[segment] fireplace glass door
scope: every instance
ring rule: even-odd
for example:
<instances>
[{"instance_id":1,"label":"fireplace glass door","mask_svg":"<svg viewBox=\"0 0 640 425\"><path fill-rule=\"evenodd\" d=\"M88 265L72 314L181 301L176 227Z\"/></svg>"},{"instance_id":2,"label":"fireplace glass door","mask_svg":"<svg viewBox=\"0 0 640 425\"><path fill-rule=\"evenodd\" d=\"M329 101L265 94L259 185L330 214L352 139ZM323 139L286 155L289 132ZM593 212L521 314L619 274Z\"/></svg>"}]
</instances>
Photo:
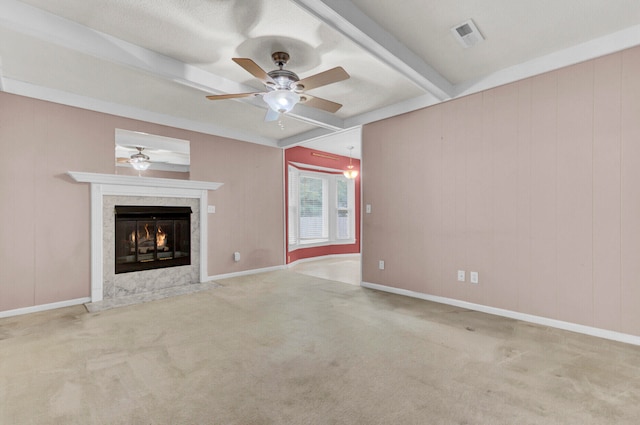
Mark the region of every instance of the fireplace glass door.
<instances>
[{"instance_id":1,"label":"fireplace glass door","mask_svg":"<svg viewBox=\"0 0 640 425\"><path fill-rule=\"evenodd\" d=\"M116 206L116 243L115 252L116 256L115 267L116 274L128 272L190 264L190 219L191 209L187 207L150 207Z\"/></svg>"}]
</instances>

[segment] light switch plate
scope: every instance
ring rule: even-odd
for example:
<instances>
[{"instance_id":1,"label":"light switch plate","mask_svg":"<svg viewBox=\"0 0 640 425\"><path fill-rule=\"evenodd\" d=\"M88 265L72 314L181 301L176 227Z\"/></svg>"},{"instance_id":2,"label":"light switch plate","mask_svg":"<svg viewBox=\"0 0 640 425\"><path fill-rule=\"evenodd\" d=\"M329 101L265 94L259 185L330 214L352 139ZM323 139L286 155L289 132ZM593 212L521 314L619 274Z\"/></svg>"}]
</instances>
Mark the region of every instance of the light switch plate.
<instances>
[{"instance_id":1,"label":"light switch plate","mask_svg":"<svg viewBox=\"0 0 640 425\"><path fill-rule=\"evenodd\" d=\"M464 270L458 270L457 273L457 280L460 282L465 282L466 279L465 272Z\"/></svg>"}]
</instances>

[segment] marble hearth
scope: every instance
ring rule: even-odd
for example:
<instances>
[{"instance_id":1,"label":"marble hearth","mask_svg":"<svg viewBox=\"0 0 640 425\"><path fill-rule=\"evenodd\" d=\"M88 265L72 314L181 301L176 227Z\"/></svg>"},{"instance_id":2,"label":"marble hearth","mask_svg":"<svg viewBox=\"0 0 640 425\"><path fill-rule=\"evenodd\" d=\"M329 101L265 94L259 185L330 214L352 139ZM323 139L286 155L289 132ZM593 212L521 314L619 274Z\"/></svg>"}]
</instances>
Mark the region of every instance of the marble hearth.
<instances>
[{"instance_id":1,"label":"marble hearth","mask_svg":"<svg viewBox=\"0 0 640 425\"><path fill-rule=\"evenodd\" d=\"M143 299L154 293L183 293L185 287L197 286L206 281L207 275L206 253L207 241L207 215L208 191L219 189L221 183L128 176L73 172L67 172L76 182L91 183L91 303L104 302L111 303L115 300L127 298ZM191 221L191 265L126 273L116 275L114 266L115 256L114 230L115 226L114 207L116 205L147 205L188 206L192 208Z\"/></svg>"}]
</instances>

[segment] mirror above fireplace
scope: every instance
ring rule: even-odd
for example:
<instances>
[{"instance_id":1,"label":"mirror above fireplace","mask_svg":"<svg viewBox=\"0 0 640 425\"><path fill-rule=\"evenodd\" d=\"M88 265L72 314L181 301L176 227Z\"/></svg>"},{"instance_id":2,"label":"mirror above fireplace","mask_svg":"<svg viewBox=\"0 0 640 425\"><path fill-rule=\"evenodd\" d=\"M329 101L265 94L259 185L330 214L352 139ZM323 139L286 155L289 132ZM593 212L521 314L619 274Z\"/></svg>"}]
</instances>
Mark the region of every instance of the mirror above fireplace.
<instances>
[{"instance_id":1,"label":"mirror above fireplace","mask_svg":"<svg viewBox=\"0 0 640 425\"><path fill-rule=\"evenodd\" d=\"M146 166L142 170L164 171L182 173L190 173L190 142L186 140L150 134L142 132L120 129L115 129L115 163L117 167L136 168L137 160L142 159Z\"/></svg>"}]
</instances>

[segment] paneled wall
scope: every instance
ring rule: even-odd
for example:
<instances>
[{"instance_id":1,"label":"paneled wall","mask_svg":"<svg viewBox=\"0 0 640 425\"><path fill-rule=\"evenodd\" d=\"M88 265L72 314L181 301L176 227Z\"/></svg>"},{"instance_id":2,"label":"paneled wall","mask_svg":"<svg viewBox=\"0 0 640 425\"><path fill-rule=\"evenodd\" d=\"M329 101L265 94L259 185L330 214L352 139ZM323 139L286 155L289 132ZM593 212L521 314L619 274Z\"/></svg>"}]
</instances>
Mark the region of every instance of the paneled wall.
<instances>
[{"instance_id":1,"label":"paneled wall","mask_svg":"<svg viewBox=\"0 0 640 425\"><path fill-rule=\"evenodd\" d=\"M184 139L191 141L191 179L225 183L219 190L209 193L209 203L216 206L216 214L209 214L208 257L208 275L214 275L284 265L283 183L282 179L283 159L282 149L263 146L114 116L32 99L0 92L0 311L65 301L90 296L90 185L76 183L66 175L66 171L76 171L115 174L115 129L119 128ZM242 261L235 263L232 259L233 251L241 251Z\"/></svg>"},{"instance_id":2,"label":"paneled wall","mask_svg":"<svg viewBox=\"0 0 640 425\"><path fill-rule=\"evenodd\" d=\"M363 130L363 203L372 205L372 213L363 216L363 281L640 336L640 149L640 48L636 48L368 125ZM479 271L479 285L469 284L469 271ZM456 270L467 270L467 282L457 282ZM385 260L385 270L378 270L378 260Z\"/></svg>"}]
</instances>

